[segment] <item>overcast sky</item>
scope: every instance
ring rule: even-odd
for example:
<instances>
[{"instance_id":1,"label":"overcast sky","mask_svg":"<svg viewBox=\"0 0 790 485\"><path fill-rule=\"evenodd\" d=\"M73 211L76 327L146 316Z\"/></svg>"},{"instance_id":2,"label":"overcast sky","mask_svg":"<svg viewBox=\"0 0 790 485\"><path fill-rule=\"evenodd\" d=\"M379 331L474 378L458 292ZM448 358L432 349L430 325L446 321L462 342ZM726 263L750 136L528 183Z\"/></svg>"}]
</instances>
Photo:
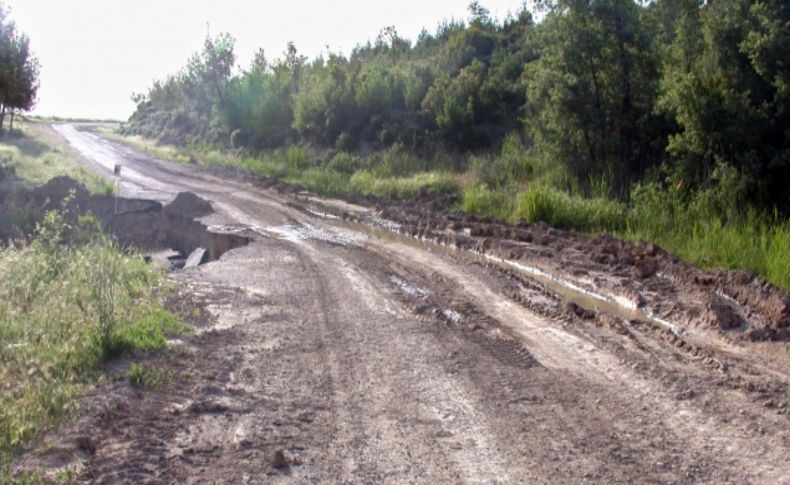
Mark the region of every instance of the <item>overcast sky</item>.
<instances>
[{"instance_id":1,"label":"overcast sky","mask_svg":"<svg viewBox=\"0 0 790 485\"><path fill-rule=\"evenodd\" d=\"M466 20L468 0L341 0L325 1L291 0L264 1L245 0L0 0L11 8L11 18L15 20L19 29L30 36L32 48L41 62L41 86L35 113L42 115L126 119L135 108L129 97L133 92L144 92L154 79L160 79L182 67L190 54L199 49L209 27L212 35L225 30L236 38L236 53L239 64L246 66L258 48L264 48L269 59L279 57L289 41L294 41L299 52L312 58L329 49L347 54L355 45L374 39L383 26L394 25L402 36L414 40L424 26L432 32L440 21L453 18ZM523 0L482 0L482 4L497 18L517 12Z\"/></svg>"}]
</instances>

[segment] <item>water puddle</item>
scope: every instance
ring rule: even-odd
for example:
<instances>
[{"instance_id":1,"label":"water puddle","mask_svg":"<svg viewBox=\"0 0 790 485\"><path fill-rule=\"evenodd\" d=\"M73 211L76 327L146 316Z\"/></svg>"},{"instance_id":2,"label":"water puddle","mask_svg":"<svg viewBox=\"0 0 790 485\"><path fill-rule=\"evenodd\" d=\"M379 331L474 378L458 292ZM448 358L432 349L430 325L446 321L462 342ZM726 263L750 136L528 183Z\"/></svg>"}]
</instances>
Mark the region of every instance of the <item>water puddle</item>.
<instances>
[{"instance_id":1,"label":"water puddle","mask_svg":"<svg viewBox=\"0 0 790 485\"><path fill-rule=\"evenodd\" d=\"M337 227L325 228L320 228L308 225L296 224L287 224L278 226L268 227L261 230L266 234L293 242L309 240L314 240L332 243L342 245L359 245L364 241L365 237L360 232Z\"/></svg>"},{"instance_id":2,"label":"water puddle","mask_svg":"<svg viewBox=\"0 0 790 485\"><path fill-rule=\"evenodd\" d=\"M444 309L443 311L442 309L442 314L451 321L455 323L457 323L461 321L461 315L457 312L451 309Z\"/></svg>"},{"instance_id":3,"label":"water puddle","mask_svg":"<svg viewBox=\"0 0 790 485\"><path fill-rule=\"evenodd\" d=\"M393 275L389 278L400 290L412 296L424 298L428 295L428 291L413 284L397 276Z\"/></svg>"}]
</instances>

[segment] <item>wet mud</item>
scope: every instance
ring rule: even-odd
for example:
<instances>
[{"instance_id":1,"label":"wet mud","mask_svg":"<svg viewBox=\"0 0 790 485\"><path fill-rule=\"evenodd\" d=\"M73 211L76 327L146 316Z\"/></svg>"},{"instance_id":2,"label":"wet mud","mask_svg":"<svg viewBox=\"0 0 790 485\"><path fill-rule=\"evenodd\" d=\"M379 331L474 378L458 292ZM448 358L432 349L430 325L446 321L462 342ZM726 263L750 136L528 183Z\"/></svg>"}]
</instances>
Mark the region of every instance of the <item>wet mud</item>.
<instances>
[{"instance_id":1,"label":"wet mud","mask_svg":"<svg viewBox=\"0 0 790 485\"><path fill-rule=\"evenodd\" d=\"M627 308L638 309L653 319L681 322L683 326L698 327L713 330L728 338L755 341L790 341L790 293L774 286L760 277L746 271L704 270L682 261L652 243L620 240L608 235L589 237L572 232L555 229L543 224L508 224L487 218L426 208L422 204L387 204L380 208L379 216L396 223L400 232L421 239L489 256L494 259L516 263L525 268L563 280L591 294L603 294ZM376 222L346 212L345 218L368 224Z\"/></svg>"}]
</instances>

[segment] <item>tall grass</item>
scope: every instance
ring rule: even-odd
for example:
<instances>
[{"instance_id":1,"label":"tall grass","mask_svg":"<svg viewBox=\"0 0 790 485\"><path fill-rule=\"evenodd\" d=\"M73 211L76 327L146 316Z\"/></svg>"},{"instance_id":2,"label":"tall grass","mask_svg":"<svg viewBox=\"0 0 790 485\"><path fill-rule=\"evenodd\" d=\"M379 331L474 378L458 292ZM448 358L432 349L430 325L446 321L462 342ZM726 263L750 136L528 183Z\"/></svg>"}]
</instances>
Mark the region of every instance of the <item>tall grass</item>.
<instances>
[{"instance_id":1,"label":"tall grass","mask_svg":"<svg viewBox=\"0 0 790 485\"><path fill-rule=\"evenodd\" d=\"M545 185L533 185L520 195L513 219L534 222L542 221L554 227L588 232L607 231L616 231L625 227L627 211L625 205L609 199L601 198L585 198L571 195Z\"/></svg>"},{"instance_id":2,"label":"tall grass","mask_svg":"<svg viewBox=\"0 0 790 485\"><path fill-rule=\"evenodd\" d=\"M780 287L790 289L790 222L749 209L739 210L721 204L728 197L724 194L704 191L682 197L669 189L663 189L655 185L637 186L628 204L601 197L586 198L569 194L563 190L541 184L530 184L513 199L512 189L491 189L481 185L472 186L465 191L459 208L464 211L511 221L544 222L555 227L590 233L610 232L625 238L647 240L688 261L706 268L743 269L755 272Z\"/></svg>"},{"instance_id":3,"label":"tall grass","mask_svg":"<svg viewBox=\"0 0 790 485\"><path fill-rule=\"evenodd\" d=\"M654 183L635 187L625 236L652 241L684 259L705 267L750 270L761 275L778 286L790 289L790 222L781 220L778 216L765 214L749 208L735 207L736 198L731 195L729 190L718 187L700 191L689 196L674 188L662 189Z\"/></svg>"},{"instance_id":4,"label":"tall grass","mask_svg":"<svg viewBox=\"0 0 790 485\"><path fill-rule=\"evenodd\" d=\"M402 199L412 198L427 190L432 192L451 193L458 189L457 178L454 174L447 172L433 171L416 173L409 176L399 177L378 177L369 171L358 171L351 177L350 182L351 187L354 191L365 194Z\"/></svg>"},{"instance_id":5,"label":"tall grass","mask_svg":"<svg viewBox=\"0 0 790 485\"><path fill-rule=\"evenodd\" d=\"M490 189L483 184L475 185L464 191L460 207L462 211L474 214L489 216L504 220L510 219L515 207L515 195L503 189L497 190Z\"/></svg>"},{"instance_id":6,"label":"tall grass","mask_svg":"<svg viewBox=\"0 0 790 485\"><path fill-rule=\"evenodd\" d=\"M98 231L95 221L84 219L75 228L69 227L58 213L50 211L39 226L34 240L27 245L0 248L0 342L0 478L12 454L24 446L27 441L74 411L76 395L98 376L104 362L113 357L137 349L160 349L166 345L165 333L185 330L179 318L161 308L157 296L164 288L162 275L136 255L122 252Z\"/></svg>"}]
</instances>

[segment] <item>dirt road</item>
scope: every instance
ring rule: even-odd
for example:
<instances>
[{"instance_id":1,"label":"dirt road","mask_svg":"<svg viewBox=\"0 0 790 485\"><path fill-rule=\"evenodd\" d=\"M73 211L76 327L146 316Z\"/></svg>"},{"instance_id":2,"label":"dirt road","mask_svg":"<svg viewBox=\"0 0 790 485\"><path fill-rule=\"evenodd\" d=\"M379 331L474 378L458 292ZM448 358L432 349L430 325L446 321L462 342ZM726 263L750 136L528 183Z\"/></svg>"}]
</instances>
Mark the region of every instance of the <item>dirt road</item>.
<instances>
[{"instance_id":1,"label":"dirt road","mask_svg":"<svg viewBox=\"0 0 790 485\"><path fill-rule=\"evenodd\" d=\"M105 385L86 398L82 418L47 439L51 446L26 462L38 466L72 466L77 482L184 483L340 482L444 483L790 483L790 422L788 392L790 354L787 342L732 342L704 329L693 330L693 344L649 321L635 318L610 303L591 311L571 295L525 271L497 269L477 256L391 234L382 229L370 229L326 215L312 203L153 158L69 125L55 127L94 168L110 175L116 162L122 165L121 194L167 201L187 190L211 202L216 213L202 220L220 230L249 234L254 242L224 254L219 260L171 274L179 284L180 306L193 309L198 330L177 343L167 362L177 377L164 389L137 391L122 379ZM325 200L325 205L376 222L374 210ZM75 436L87 436L88 445L73 445ZM681 331L685 321L669 322Z\"/></svg>"}]
</instances>

